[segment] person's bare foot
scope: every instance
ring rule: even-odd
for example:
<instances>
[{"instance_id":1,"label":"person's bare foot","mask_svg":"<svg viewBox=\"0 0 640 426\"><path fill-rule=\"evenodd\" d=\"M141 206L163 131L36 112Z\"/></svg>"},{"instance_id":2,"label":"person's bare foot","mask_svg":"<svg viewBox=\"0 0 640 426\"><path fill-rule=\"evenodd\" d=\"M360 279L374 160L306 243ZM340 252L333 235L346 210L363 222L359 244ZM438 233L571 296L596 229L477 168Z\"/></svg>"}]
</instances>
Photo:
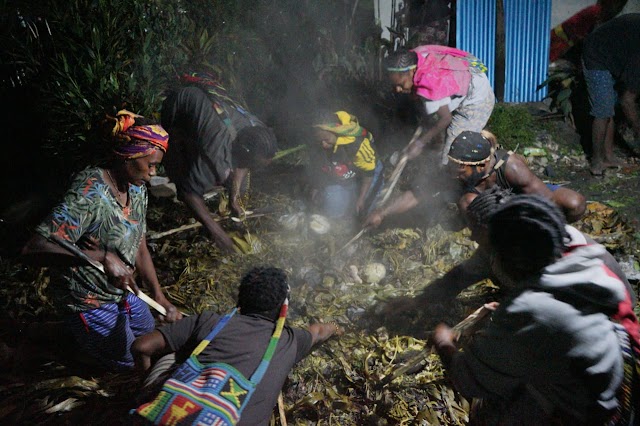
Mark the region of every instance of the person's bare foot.
<instances>
[{"instance_id":1,"label":"person's bare foot","mask_svg":"<svg viewBox=\"0 0 640 426\"><path fill-rule=\"evenodd\" d=\"M605 168L604 163L592 163L590 167L590 171L593 176L601 177L605 175L604 174Z\"/></svg>"}]
</instances>

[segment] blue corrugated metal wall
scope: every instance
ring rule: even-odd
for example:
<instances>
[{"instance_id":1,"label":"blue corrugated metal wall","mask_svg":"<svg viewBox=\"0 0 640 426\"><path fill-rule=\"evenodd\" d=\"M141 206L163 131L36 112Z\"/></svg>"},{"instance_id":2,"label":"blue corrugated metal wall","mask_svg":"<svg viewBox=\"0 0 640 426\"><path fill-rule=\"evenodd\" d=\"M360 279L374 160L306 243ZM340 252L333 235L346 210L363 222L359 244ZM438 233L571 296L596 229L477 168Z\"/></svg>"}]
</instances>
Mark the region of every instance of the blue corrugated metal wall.
<instances>
[{"instance_id":1,"label":"blue corrugated metal wall","mask_svg":"<svg viewBox=\"0 0 640 426\"><path fill-rule=\"evenodd\" d=\"M496 10L496 0L458 0L456 8L456 47L462 50L472 53L484 62L488 69L487 73L492 87L494 86L495 64Z\"/></svg>"},{"instance_id":2,"label":"blue corrugated metal wall","mask_svg":"<svg viewBox=\"0 0 640 426\"><path fill-rule=\"evenodd\" d=\"M517 102L540 101L547 95L547 89L537 90L537 86L547 78L549 59L551 8L551 0L504 0L505 28L505 60L505 81L504 102Z\"/></svg>"},{"instance_id":3,"label":"blue corrugated metal wall","mask_svg":"<svg viewBox=\"0 0 640 426\"><path fill-rule=\"evenodd\" d=\"M543 100L547 93L547 88L538 91L536 87L547 78L550 40L551 0L504 0L505 50L505 71L504 102L526 102ZM488 68L488 76L495 92L496 44L496 5L498 0L458 0L456 8L456 43L458 48L472 53L484 61Z\"/></svg>"}]
</instances>

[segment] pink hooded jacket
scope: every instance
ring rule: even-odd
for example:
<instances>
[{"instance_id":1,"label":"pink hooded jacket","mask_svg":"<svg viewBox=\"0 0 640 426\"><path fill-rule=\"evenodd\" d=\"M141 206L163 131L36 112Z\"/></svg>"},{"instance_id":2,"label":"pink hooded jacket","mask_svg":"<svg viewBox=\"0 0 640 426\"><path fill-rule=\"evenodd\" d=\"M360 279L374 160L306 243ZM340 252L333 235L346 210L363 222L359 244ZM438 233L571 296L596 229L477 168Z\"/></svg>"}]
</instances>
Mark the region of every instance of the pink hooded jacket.
<instances>
[{"instance_id":1,"label":"pink hooded jacket","mask_svg":"<svg viewBox=\"0 0 640 426\"><path fill-rule=\"evenodd\" d=\"M411 50L417 53L418 59L417 68L413 80L415 90L418 95L429 100L438 100L452 96L467 96L472 74L469 70L469 60L474 57L464 51L450 47L435 45L424 45Z\"/></svg>"}]
</instances>

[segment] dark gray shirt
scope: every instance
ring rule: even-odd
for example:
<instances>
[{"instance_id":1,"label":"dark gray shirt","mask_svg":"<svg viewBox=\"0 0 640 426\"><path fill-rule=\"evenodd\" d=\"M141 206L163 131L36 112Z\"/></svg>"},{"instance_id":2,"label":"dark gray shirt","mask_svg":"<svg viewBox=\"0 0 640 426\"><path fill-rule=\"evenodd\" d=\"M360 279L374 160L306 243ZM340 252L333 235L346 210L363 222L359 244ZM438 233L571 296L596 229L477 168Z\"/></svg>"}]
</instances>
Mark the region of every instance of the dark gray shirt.
<instances>
[{"instance_id":1,"label":"dark gray shirt","mask_svg":"<svg viewBox=\"0 0 640 426\"><path fill-rule=\"evenodd\" d=\"M585 68L589 70L608 70L614 78L621 81L628 89L638 93L640 89L640 13L630 13L615 18L599 26L586 37L584 42L583 57Z\"/></svg>"},{"instance_id":2,"label":"dark gray shirt","mask_svg":"<svg viewBox=\"0 0 640 426\"><path fill-rule=\"evenodd\" d=\"M232 167L231 146L239 131L250 126L265 126L260 120L245 110L222 100L214 99L198 87L188 86L171 93L162 104L161 124L170 135L169 147L163 162L169 177L176 185L179 195L186 193L194 193L201 196L215 187L224 184ZM217 111L213 101L221 110Z\"/></svg>"},{"instance_id":3,"label":"dark gray shirt","mask_svg":"<svg viewBox=\"0 0 640 426\"><path fill-rule=\"evenodd\" d=\"M254 373L262 358L275 328L275 322L258 315L247 315L235 314L198 357L199 361L204 364L218 362L230 364L248 378ZM267 425L269 421L279 393L289 373L295 364L308 355L312 346L312 336L308 331L285 326L270 364L263 378L260 382L241 416L239 425ZM198 344L209 334L221 316L211 312L205 312L199 315L185 318L175 323L159 328L170 348L178 353L177 362L183 362Z\"/></svg>"}]
</instances>

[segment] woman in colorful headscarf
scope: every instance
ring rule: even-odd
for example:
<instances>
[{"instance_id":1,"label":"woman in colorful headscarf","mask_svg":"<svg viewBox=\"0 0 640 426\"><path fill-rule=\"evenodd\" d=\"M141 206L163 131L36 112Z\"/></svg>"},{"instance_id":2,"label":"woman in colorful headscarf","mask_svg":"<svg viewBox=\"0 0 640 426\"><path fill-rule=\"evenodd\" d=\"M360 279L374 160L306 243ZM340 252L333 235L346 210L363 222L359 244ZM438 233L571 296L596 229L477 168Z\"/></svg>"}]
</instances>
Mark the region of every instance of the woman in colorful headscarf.
<instances>
[{"instance_id":1,"label":"woman in colorful headscarf","mask_svg":"<svg viewBox=\"0 0 640 426\"><path fill-rule=\"evenodd\" d=\"M454 139L463 131L482 132L492 112L495 102L495 97L486 74L486 66L471 54L454 48L434 45L424 45L408 51L400 51L390 54L386 61L389 78L396 92L417 95L423 104L426 113L425 120L435 116L438 121L434 124L426 122L422 126L428 130L406 149L406 154L412 159L420 155L425 145L441 132L446 131L444 148L442 152L442 164L448 164L447 154Z\"/></svg>"},{"instance_id":2,"label":"woman in colorful headscarf","mask_svg":"<svg viewBox=\"0 0 640 426\"><path fill-rule=\"evenodd\" d=\"M114 159L108 167L89 167L77 174L63 199L36 229L34 235L22 250L26 261L51 267L51 287L56 305L64 314L64 327L73 337L78 347L109 369L126 369L134 366L130 347L135 337L154 330L155 320L148 308L133 292L138 292L136 277L146 286L152 298L167 310L164 320L172 322L180 318L180 312L163 296L145 238L146 226L147 192L145 185L154 176L168 146L168 135L162 127L126 110L118 112L112 132ZM64 247L64 242L74 244L91 259L104 265L104 273Z\"/></svg>"},{"instance_id":3,"label":"woman in colorful headscarf","mask_svg":"<svg viewBox=\"0 0 640 426\"><path fill-rule=\"evenodd\" d=\"M334 113L324 113L313 126L314 130L314 141L317 147L322 148L322 152L318 153L313 164L315 177L313 183L316 188L313 198L319 203L327 216L332 217L341 217L353 212L366 215L373 204L382 187L383 182L382 169L382 162L377 158L372 134L359 125L357 118L345 111L338 111Z\"/></svg>"}]
</instances>

